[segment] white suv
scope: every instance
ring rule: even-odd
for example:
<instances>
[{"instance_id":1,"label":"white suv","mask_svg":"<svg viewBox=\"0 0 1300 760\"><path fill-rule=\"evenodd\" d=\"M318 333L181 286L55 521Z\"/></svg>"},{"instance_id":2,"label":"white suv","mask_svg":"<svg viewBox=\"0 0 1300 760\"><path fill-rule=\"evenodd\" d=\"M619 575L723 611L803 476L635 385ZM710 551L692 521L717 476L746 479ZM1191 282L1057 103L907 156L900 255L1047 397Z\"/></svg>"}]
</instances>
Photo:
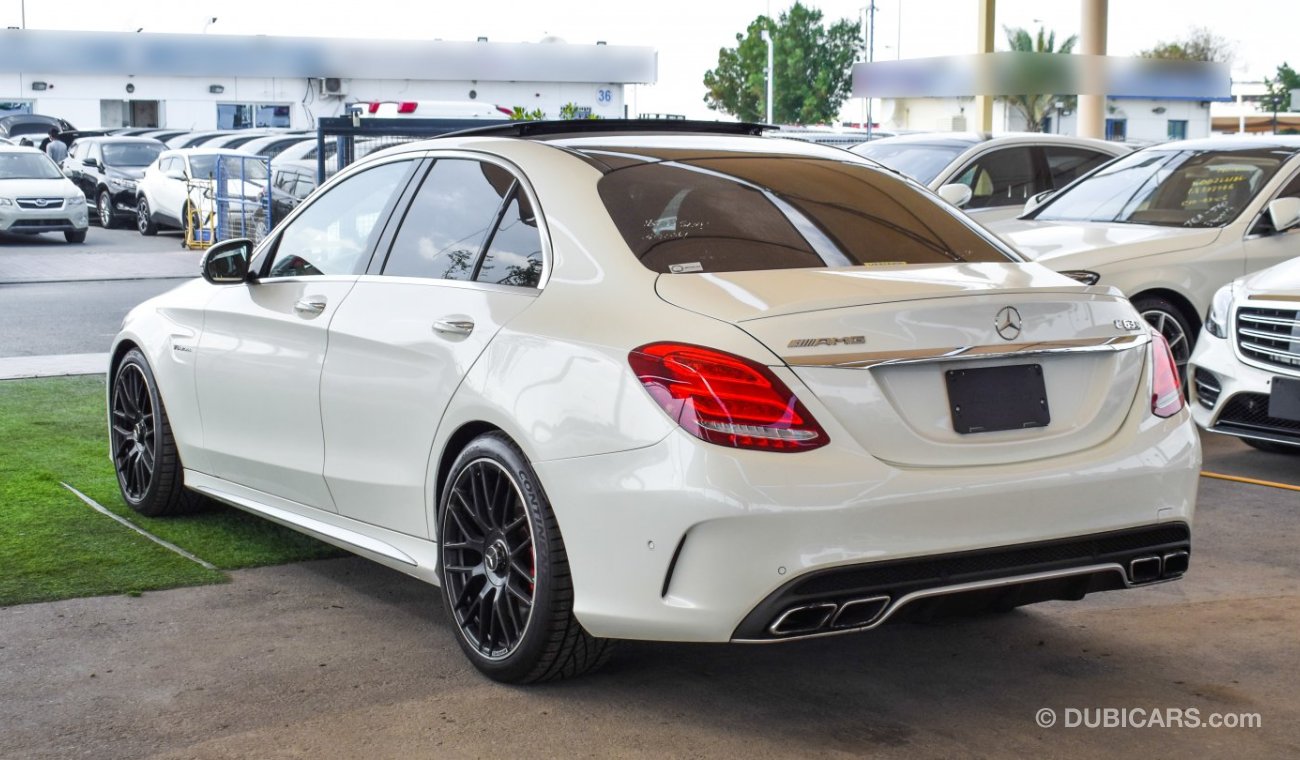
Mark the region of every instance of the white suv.
<instances>
[{"instance_id":1,"label":"white suv","mask_svg":"<svg viewBox=\"0 0 1300 760\"><path fill-rule=\"evenodd\" d=\"M211 210L215 207L214 190L219 161L223 164L228 179L225 194L231 197L247 199L253 204L267 184L266 165L258 158L241 151L225 149L181 149L165 151L146 170L138 185L137 228L142 235L155 235L160 228L184 229L186 217L193 211Z\"/></svg>"},{"instance_id":2,"label":"white suv","mask_svg":"<svg viewBox=\"0 0 1300 760\"><path fill-rule=\"evenodd\" d=\"M88 225L88 214L84 195L45 154L33 148L11 146L0 144L0 232L12 234L34 234L62 231L68 243L80 243L85 241Z\"/></svg>"},{"instance_id":3,"label":"white suv","mask_svg":"<svg viewBox=\"0 0 1300 760\"><path fill-rule=\"evenodd\" d=\"M1197 424L1208 431L1233 435L1262 450L1300 454L1300 257L1256 274L1235 281L1217 291L1202 336L1191 359L1192 413Z\"/></svg>"}]
</instances>

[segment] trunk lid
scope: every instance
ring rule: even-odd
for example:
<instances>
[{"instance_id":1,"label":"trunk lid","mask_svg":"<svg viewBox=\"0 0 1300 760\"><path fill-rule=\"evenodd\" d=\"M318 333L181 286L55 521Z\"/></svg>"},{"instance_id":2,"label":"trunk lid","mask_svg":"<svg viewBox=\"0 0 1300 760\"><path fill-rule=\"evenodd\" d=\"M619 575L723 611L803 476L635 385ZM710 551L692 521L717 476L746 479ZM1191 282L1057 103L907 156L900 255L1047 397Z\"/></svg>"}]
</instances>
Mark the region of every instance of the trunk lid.
<instances>
[{"instance_id":1,"label":"trunk lid","mask_svg":"<svg viewBox=\"0 0 1300 760\"><path fill-rule=\"evenodd\" d=\"M1147 365L1147 329L1126 299L1103 288L1090 288L1033 264L956 264L834 269L798 269L659 276L658 294L671 304L738 325L776 354L821 402L841 428L878 459L902 466L943 467L1008 463L1062 455L1100 444L1118 431L1133 404ZM985 416L991 407L1024 410L1023 393L1000 395L1000 388L985 388L977 400L959 390L951 393L949 372L1038 364L1050 420L1045 426L967 433L957 433L952 405L969 404L964 412Z\"/></svg>"}]
</instances>

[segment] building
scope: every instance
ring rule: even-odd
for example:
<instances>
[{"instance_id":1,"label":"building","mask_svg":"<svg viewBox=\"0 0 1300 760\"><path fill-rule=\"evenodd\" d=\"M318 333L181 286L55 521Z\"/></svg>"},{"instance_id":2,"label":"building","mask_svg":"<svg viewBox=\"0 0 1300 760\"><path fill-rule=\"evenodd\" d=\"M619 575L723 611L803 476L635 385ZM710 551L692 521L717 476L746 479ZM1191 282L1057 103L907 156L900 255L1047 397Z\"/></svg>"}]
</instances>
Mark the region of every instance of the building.
<instances>
[{"instance_id":1,"label":"building","mask_svg":"<svg viewBox=\"0 0 1300 760\"><path fill-rule=\"evenodd\" d=\"M474 101L508 108L539 109L554 118L568 102L603 118L625 116L625 87L657 80L657 52L650 47L569 44L552 37L536 43L383 40L364 40L263 36L50 31L9 29L0 32L0 114L30 112L62 117L82 129L134 126L201 130L252 127L311 129L319 117L343 115L349 103L382 100Z\"/></svg>"}]
</instances>

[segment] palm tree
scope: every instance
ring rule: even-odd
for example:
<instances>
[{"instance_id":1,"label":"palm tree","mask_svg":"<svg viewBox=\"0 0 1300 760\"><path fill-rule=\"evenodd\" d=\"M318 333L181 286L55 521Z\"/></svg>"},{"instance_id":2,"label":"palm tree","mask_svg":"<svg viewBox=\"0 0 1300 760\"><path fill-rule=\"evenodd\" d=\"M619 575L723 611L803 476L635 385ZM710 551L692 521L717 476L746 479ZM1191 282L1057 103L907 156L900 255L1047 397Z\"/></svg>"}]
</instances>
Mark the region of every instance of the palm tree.
<instances>
[{"instance_id":1,"label":"palm tree","mask_svg":"<svg viewBox=\"0 0 1300 760\"><path fill-rule=\"evenodd\" d=\"M1014 52L1026 52L1070 54L1078 40L1077 35L1072 35L1062 41L1059 50L1056 46L1056 35L1054 31L1048 33L1041 25L1035 38L1028 31L1020 27L1004 27L1010 49ZM1018 95L1006 95L1007 102L1024 116L1026 127L1029 131L1043 131L1046 120L1059 96L1050 94ZM1074 96L1060 99L1073 101Z\"/></svg>"}]
</instances>

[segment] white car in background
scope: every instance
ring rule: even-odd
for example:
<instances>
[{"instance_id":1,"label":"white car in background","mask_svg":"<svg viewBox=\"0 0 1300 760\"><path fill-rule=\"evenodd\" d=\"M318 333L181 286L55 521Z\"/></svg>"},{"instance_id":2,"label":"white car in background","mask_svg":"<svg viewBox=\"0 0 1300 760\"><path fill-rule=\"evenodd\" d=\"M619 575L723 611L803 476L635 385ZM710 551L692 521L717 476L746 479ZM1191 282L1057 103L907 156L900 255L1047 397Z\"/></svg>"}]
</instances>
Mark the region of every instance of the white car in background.
<instances>
[{"instance_id":1,"label":"white car in background","mask_svg":"<svg viewBox=\"0 0 1300 760\"><path fill-rule=\"evenodd\" d=\"M193 213L206 217L215 213L217 198L216 186L219 161L226 181L221 194L242 206L246 204L249 215L253 212L268 183L267 165L259 158L237 150L223 149L192 148L164 151L145 171L137 186L137 229L143 236L155 235L160 228L185 229L185 220ZM199 221L205 225L209 223L206 218Z\"/></svg>"},{"instance_id":2,"label":"white car in background","mask_svg":"<svg viewBox=\"0 0 1300 760\"><path fill-rule=\"evenodd\" d=\"M1165 336L1181 369L1186 365L1215 291L1237 278L1300 255L1300 214L1293 213L1300 194L1300 137L1250 136L1172 142L1146 148L1114 161L1037 206L1031 201L1023 218L991 222L986 226L1030 258L1087 283L1114 286L1130 298L1143 316Z\"/></svg>"},{"instance_id":3,"label":"white car in background","mask_svg":"<svg viewBox=\"0 0 1300 760\"><path fill-rule=\"evenodd\" d=\"M89 222L86 198L80 189L62 174L58 166L44 153L34 148L0 144L0 233L31 235L48 232L62 232L68 243L82 243L86 238Z\"/></svg>"},{"instance_id":4,"label":"white car in background","mask_svg":"<svg viewBox=\"0 0 1300 760\"><path fill-rule=\"evenodd\" d=\"M1192 415L1197 424L1208 431L1232 435L1259 449L1300 455L1300 257L1233 282L1217 291L1190 366ZM1294 199L1296 210L1300 214L1300 199Z\"/></svg>"},{"instance_id":5,"label":"white car in background","mask_svg":"<svg viewBox=\"0 0 1300 760\"><path fill-rule=\"evenodd\" d=\"M937 192L946 187L940 194L982 223L1019 216L1027 200L1044 192L1062 189L1072 181L1110 160L1133 151L1131 146L1108 141L1040 133L999 134L977 133L923 133L877 139L850 148L853 152L881 163L926 185Z\"/></svg>"},{"instance_id":6,"label":"white car in background","mask_svg":"<svg viewBox=\"0 0 1300 760\"><path fill-rule=\"evenodd\" d=\"M498 681L525 682L577 675L603 662L611 639L772 642L862 630L946 609L1007 607L1177 579L1186 571L1201 452L1168 349L1123 298L1025 261L955 209L911 182L837 148L757 137L753 125L601 120L519 124L395 147L348 167L302 202L259 246L237 239L211 247L199 278L131 310L111 348L109 407L113 461L126 503L149 516L186 511L200 493L300 530L437 585L461 648L476 667Z\"/></svg>"}]
</instances>

